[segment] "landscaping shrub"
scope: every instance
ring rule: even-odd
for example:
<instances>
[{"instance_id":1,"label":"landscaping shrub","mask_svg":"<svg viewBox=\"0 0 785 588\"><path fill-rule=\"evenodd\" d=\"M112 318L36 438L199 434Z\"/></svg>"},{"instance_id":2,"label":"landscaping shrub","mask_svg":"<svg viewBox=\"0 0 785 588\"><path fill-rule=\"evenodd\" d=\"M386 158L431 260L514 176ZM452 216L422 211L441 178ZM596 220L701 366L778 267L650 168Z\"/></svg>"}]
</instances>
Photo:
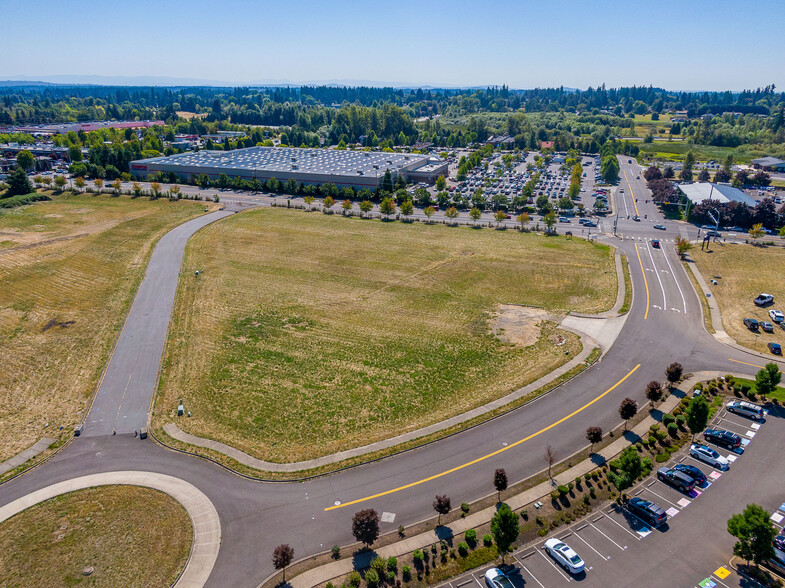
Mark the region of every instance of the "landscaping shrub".
<instances>
[{"instance_id":1,"label":"landscaping shrub","mask_svg":"<svg viewBox=\"0 0 785 588\"><path fill-rule=\"evenodd\" d=\"M486 547L490 547L493 543L493 539L491 535L486 533L483 537L483 543Z\"/></svg>"},{"instance_id":2,"label":"landscaping shrub","mask_svg":"<svg viewBox=\"0 0 785 588\"><path fill-rule=\"evenodd\" d=\"M393 557L391 557L387 560L387 564L386 566L388 571L396 571L397 569L397 558Z\"/></svg>"},{"instance_id":3,"label":"landscaping shrub","mask_svg":"<svg viewBox=\"0 0 785 588\"><path fill-rule=\"evenodd\" d=\"M475 529L470 529L465 532L465 539L468 544L472 547L476 546L477 540L477 535Z\"/></svg>"},{"instance_id":4,"label":"landscaping shrub","mask_svg":"<svg viewBox=\"0 0 785 588\"><path fill-rule=\"evenodd\" d=\"M461 510L463 514L462 516L464 516L469 513L470 509L470 505L469 504L464 502L464 503L461 504Z\"/></svg>"},{"instance_id":5,"label":"landscaping shrub","mask_svg":"<svg viewBox=\"0 0 785 588\"><path fill-rule=\"evenodd\" d=\"M542 526L544 523L544 521L542 517L538 515L535 520L538 525Z\"/></svg>"},{"instance_id":6,"label":"landscaping shrub","mask_svg":"<svg viewBox=\"0 0 785 588\"><path fill-rule=\"evenodd\" d=\"M667 427L667 426L675 421L675 417L672 415L668 413L667 413L663 415L662 420L663 424Z\"/></svg>"},{"instance_id":7,"label":"landscaping shrub","mask_svg":"<svg viewBox=\"0 0 785 588\"><path fill-rule=\"evenodd\" d=\"M373 569L369 569L365 575L365 580L368 588L377 588L379 585L380 578L378 573Z\"/></svg>"},{"instance_id":8,"label":"landscaping shrub","mask_svg":"<svg viewBox=\"0 0 785 588\"><path fill-rule=\"evenodd\" d=\"M404 582L409 582L411 579L411 570L409 566L403 564L402 569L402 578Z\"/></svg>"},{"instance_id":9,"label":"landscaping shrub","mask_svg":"<svg viewBox=\"0 0 785 588\"><path fill-rule=\"evenodd\" d=\"M415 566L420 567L422 564L424 560L424 554L422 550L418 549L413 552L413 560L415 564Z\"/></svg>"},{"instance_id":10,"label":"landscaping shrub","mask_svg":"<svg viewBox=\"0 0 785 588\"><path fill-rule=\"evenodd\" d=\"M385 558L379 557L378 556L372 560L370 566L371 570L375 571L380 578L383 577L387 567L387 563Z\"/></svg>"},{"instance_id":11,"label":"landscaping shrub","mask_svg":"<svg viewBox=\"0 0 785 588\"><path fill-rule=\"evenodd\" d=\"M520 515L524 520L528 520L528 513L527 509L522 509L520 513Z\"/></svg>"},{"instance_id":12,"label":"landscaping shrub","mask_svg":"<svg viewBox=\"0 0 785 588\"><path fill-rule=\"evenodd\" d=\"M670 453L668 452L662 452L664 453L660 453L655 456L655 461L658 463L662 463L666 461L670 458Z\"/></svg>"},{"instance_id":13,"label":"landscaping shrub","mask_svg":"<svg viewBox=\"0 0 785 588\"><path fill-rule=\"evenodd\" d=\"M358 588L360 586L362 579L358 571L354 571L349 574L348 581L347 579L348 584L354 588Z\"/></svg>"},{"instance_id":14,"label":"landscaping shrub","mask_svg":"<svg viewBox=\"0 0 785 588\"><path fill-rule=\"evenodd\" d=\"M537 535L540 537L547 535L548 531L548 529L546 528L542 528L537 531Z\"/></svg>"},{"instance_id":15,"label":"landscaping shrub","mask_svg":"<svg viewBox=\"0 0 785 588\"><path fill-rule=\"evenodd\" d=\"M589 505L590 501L590 497L588 494L584 494L583 497L583 502L585 505Z\"/></svg>"},{"instance_id":16,"label":"landscaping shrub","mask_svg":"<svg viewBox=\"0 0 785 588\"><path fill-rule=\"evenodd\" d=\"M340 558L340 546L338 545L333 545L331 549L332 555L333 558L336 559Z\"/></svg>"},{"instance_id":17,"label":"landscaping shrub","mask_svg":"<svg viewBox=\"0 0 785 588\"><path fill-rule=\"evenodd\" d=\"M683 414L679 414L676 418L676 424L680 427L684 427L686 423L686 418Z\"/></svg>"},{"instance_id":18,"label":"landscaping shrub","mask_svg":"<svg viewBox=\"0 0 785 588\"><path fill-rule=\"evenodd\" d=\"M559 494L562 495L566 495L569 491L569 490L568 486L563 485L559 485L557 488Z\"/></svg>"},{"instance_id":19,"label":"landscaping shrub","mask_svg":"<svg viewBox=\"0 0 785 588\"><path fill-rule=\"evenodd\" d=\"M467 543L461 541L458 545L458 552L461 557L466 557L468 554L469 547Z\"/></svg>"},{"instance_id":20,"label":"landscaping shrub","mask_svg":"<svg viewBox=\"0 0 785 588\"><path fill-rule=\"evenodd\" d=\"M589 482L592 477L592 475L590 472L586 472L588 473L584 474L584 480L587 482Z\"/></svg>"},{"instance_id":21,"label":"landscaping shrub","mask_svg":"<svg viewBox=\"0 0 785 588\"><path fill-rule=\"evenodd\" d=\"M552 500L558 500L561 495L558 489L556 490L551 491L550 496L551 496Z\"/></svg>"},{"instance_id":22,"label":"landscaping shrub","mask_svg":"<svg viewBox=\"0 0 785 588\"><path fill-rule=\"evenodd\" d=\"M670 422L667 426L668 433L673 437L677 437L678 435L678 425L674 422Z\"/></svg>"},{"instance_id":23,"label":"landscaping shrub","mask_svg":"<svg viewBox=\"0 0 785 588\"><path fill-rule=\"evenodd\" d=\"M590 488L590 495L592 499L596 499L596 493L594 487Z\"/></svg>"}]
</instances>

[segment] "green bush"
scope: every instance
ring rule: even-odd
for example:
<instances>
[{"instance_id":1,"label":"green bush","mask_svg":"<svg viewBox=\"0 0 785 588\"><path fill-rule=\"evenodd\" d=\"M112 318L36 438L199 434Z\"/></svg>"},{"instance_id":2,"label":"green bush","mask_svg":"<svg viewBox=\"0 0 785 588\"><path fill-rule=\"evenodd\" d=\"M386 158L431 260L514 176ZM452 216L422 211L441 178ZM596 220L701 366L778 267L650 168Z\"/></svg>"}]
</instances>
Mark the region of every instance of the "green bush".
<instances>
[{"instance_id":1,"label":"green bush","mask_svg":"<svg viewBox=\"0 0 785 588\"><path fill-rule=\"evenodd\" d=\"M465 542L460 542L458 545L458 552L461 557L465 557L468 555L469 547L467 543Z\"/></svg>"},{"instance_id":2,"label":"green bush","mask_svg":"<svg viewBox=\"0 0 785 588\"><path fill-rule=\"evenodd\" d=\"M662 463L666 461L670 458L670 453L668 452L664 452L657 454L655 457L655 461L658 463Z\"/></svg>"},{"instance_id":3,"label":"green bush","mask_svg":"<svg viewBox=\"0 0 785 588\"><path fill-rule=\"evenodd\" d=\"M662 418L663 425L664 424L667 428L667 426L675 421L675 417L669 413L665 413Z\"/></svg>"},{"instance_id":4,"label":"green bush","mask_svg":"<svg viewBox=\"0 0 785 588\"><path fill-rule=\"evenodd\" d=\"M547 535L548 531L548 529L546 528L542 528L537 531L537 535L540 537Z\"/></svg>"},{"instance_id":5,"label":"green bush","mask_svg":"<svg viewBox=\"0 0 785 588\"><path fill-rule=\"evenodd\" d=\"M422 550L418 549L413 552L413 560L415 564L424 562L424 554Z\"/></svg>"},{"instance_id":6,"label":"green bush","mask_svg":"<svg viewBox=\"0 0 785 588\"><path fill-rule=\"evenodd\" d=\"M596 492L594 488L590 488L590 495L592 499L595 499L596 497Z\"/></svg>"},{"instance_id":7,"label":"green bush","mask_svg":"<svg viewBox=\"0 0 785 588\"><path fill-rule=\"evenodd\" d=\"M461 504L461 510L464 515L469 513L470 509L470 505L469 504L464 502L464 503Z\"/></svg>"},{"instance_id":8,"label":"green bush","mask_svg":"<svg viewBox=\"0 0 785 588\"><path fill-rule=\"evenodd\" d=\"M520 515L524 520L528 520L528 513L527 509L523 509L520 511Z\"/></svg>"},{"instance_id":9,"label":"green bush","mask_svg":"<svg viewBox=\"0 0 785 588\"><path fill-rule=\"evenodd\" d=\"M388 571L386 575L386 582L391 585L395 583L396 577L397 576L396 572L392 571Z\"/></svg>"},{"instance_id":10,"label":"green bush","mask_svg":"<svg viewBox=\"0 0 785 588\"><path fill-rule=\"evenodd\" d=\"M385 558L379 557L378 556L372 560L370 566L371 570L375 571L380 578L383 577L387 567L387 563Z\"/></svg>"},{"instance_id":11,"label":"green bush","mask_svg":"<svg viewBox=\"0 0 785 588\"><path fill-rule=\"evenodd\" d=\"M360 586L362 579L358 571L354 571L349 574L348 581L347 579L348 584L354 588L358 588Z\"/></svg>"},{"instance_id":12,"label":"green bush","mask_svg":"<svg viewBox=\"0 0 785 588\"><path fill-rule=\"evenodd\" d=\"M396 571L397 569L397 558L393 557L389 557L387 561L387 566L386 566L388 571Z\"/></svg>"},{"instance_id":13,"label":"green bush","mask_svg":"<svg viewBox=\"0 0 785 588\"><path fill-rule=\"evenodd\" d=\"M48 201L52 199L49 196L37 193L30 193L28 194L24 194L13 196L8 198L0 199L0 208L12 208L29 204L40 201Z\"/></svg>"},{"instance_id":14,"label":"green bush","mask_svg":"<svg viewBox=\"0 0 785 588\"><path fill-rule=\"evenodd\" d=\"M676 416L676 421L675 421L678 426L681 427L685 426L686 422L686 417L682 414L678 414L680 415Z\"/></svg>"},{"instance_id":15,"label":"green bush","mask_svg":"<svg viewBox=\"0 0 785 588\"><path fill-rule=\"evenodd\" d=\"M411 579L411 570L409 566L403 564L402 569L402 578L404 582L409 582Z\"/></svg>"},{"instance_id":16,"label":"green bush","mask_svg":"<svg viewBox=\"0 0 785 588\"><path fill-rule=\"evenodd\" d=\"M468 544L472 547L476 546L477 540L477 535L475 529L470 529L465 532L465 539Z\"/></svg>"},{"instance_id":17,"label":"green bush","mask_svg":"<svg viewBox=\"0 0 785 588\"><path fill-rule=\"evenodd\" d=\"M591 480L592 476L591 472L586 472L588 473L584 474L584 479L587 483L588 482Z\"/></svg>"},{"instance_id":18,"label":"green bush","mask_svg":"<svg viewBox=\"0 0 785 588\"><path fill-rule=\"evenodd\" d=\"M370 568L365 575L365 580L368 588L377 588L379 585L380 577L376 570Z\"/></svg>"},{"instance_id":19,"label":"green bush","mask_svg":"<svg viewBox=\"0 0 785 588\"><path fill-rule=\"evenodd\" d=\"M667 426L668 433L673 437L677 437L678 435L679 430L678 425L674 422L670 422Z\"/></svg>"},{"instance_id":20,"label":"green bush","mask_svg":"<svg viewBox=\"0 0 785 588\"><path fill-rule=\"evenodd\" d=\"M552 500L557 500L559 499L561 495L559 491L560 490L552 490L550 494Z\"/></svg>"},{"instance_id":21,"label":"green bush","mask_svg":"<svg viewBox=\"0 0 785 588\"><path fill-rule=\"evenodd\" d=\"M493 544L493 539L491 535L486 533L483 537L483 542L484 546L489 547Z\"/></svg>"},{"instance_id":22,"label":"green bush","mask_svg":"<svg viewBox=\"0 0 785 588\"><path fill-rule=\"evenodd\" d=\"M340 556L340 549L341 549L339 545L333 545L331 549L332 555L333 558L338 559Z\"/></svg>"},{"instance_id":23,"label":"green bush","mask_svg":"<svg viewBox=\"0 0 785 588\"><path fill-rule=\"evenodd\" d=\"M562 495L566 495L569 491L569 490L568 486L563 485L559 485L557 488L559 494Z\"/></svg>"},{"instance_id":24,"label":"green bush","mask_svg":"<svg viewBox=\"0 0 785 588\"><path fill-rule=\"evenodd\" d=\"M588 494L584 494L583 497L583 502L586 506L587 505L590 503L590 497Z\"/></svg>"}]
</instances>

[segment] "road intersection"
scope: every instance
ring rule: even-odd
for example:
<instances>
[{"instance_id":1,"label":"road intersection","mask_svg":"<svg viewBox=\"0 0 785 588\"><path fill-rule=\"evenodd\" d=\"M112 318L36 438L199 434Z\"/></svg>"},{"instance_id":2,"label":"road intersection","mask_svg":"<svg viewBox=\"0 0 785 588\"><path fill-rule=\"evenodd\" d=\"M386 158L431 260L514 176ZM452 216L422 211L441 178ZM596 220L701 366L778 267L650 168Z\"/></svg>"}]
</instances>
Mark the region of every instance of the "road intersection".
<instances>
[{"instance_id":1,"label":"road intersection","mask_svg":"<svg viewBox=\"0 0 785 588\"><path fill-rule=\"evenodd\" d=\"M247 479L209 461L161 447L151 440L140 441L133 432L146 425L146 414L155 386L162 348L153 342L139 343L140 334L163 329L164 340L182 255L188 236L208 222L237 209L265 203L261 198L221 197L228 209L183 224L158 243L88 418L85 433L40 466L0 486L0 506L51 484L77 477L111 471L158 472L183 479L198 488L215 506L221 522L221 548L207 586L256 586L273 571L269 556L279 542L292 545L298 558L351 542L351 516L362 507L393 514L392 521L382 523L382 533L432 517L433 494L449 492L454 503L471 502L490 493L492 471L504 466L512 483L527 478L543 469L543 448L549 444L563 457L586 447L585 427L595 425L609 431L619 423L617 406L626 395L643 403L645 385L652 379L662 380L664 367L676 360L688 371L710 370L753 374L764 359L719 343L704 330L700 301L672 247L652 248L651 240L687 231L681 223L658 220L667 226L666 232L654 230L651 222L660 217L652 202L645 203L646 184L637 178L640 169L621 161L623 193L617 206L627 206L648 217L642 223L620 218L616 231L623 239L606 234L599 238L627 255L633 287L633 303L625 325L603 359L576 378L530 404L450 437L382 460L302 482L264 482Z\"/></svg>"}]
</instances>

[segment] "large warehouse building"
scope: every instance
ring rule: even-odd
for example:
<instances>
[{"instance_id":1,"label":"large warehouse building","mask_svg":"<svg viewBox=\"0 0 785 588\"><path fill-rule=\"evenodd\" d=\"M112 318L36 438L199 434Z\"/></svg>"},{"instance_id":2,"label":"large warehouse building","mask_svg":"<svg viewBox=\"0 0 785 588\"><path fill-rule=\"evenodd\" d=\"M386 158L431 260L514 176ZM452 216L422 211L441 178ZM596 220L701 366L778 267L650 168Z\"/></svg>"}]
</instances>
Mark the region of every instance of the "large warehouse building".
<instances>
[{"instance_id":1,"label":"large warehouse building","mask_svg":"<svg viewBox=\"0 0 785 588\"><path fill-rule=\"evenodd\" d=\"M174 173L186 179L202 174L213 180L224 174L230 178L239 177L249 180L257 179L262 182L274 177L282 183L292 179L299 183L317 185L332 183L339 187L374 190L379 187L385 173L389 169L394 181L400 174L408 182L433 182L441 175L448 176L448 164L442 159L417 154L313 149L263 147L251 147L229 151L198 151L134 161L130 165L131 174L140 179L146 179L149 174L157 172Z\"/></svg>"}]
</instances>

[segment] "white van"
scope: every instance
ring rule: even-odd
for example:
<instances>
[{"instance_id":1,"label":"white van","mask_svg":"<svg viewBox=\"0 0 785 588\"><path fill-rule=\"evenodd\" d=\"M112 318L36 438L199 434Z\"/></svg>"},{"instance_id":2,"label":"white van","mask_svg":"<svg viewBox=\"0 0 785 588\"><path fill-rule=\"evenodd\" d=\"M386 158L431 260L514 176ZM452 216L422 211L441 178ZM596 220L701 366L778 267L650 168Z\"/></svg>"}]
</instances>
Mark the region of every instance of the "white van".
<instances>
[{"instance_id":1,"label":"white van","mask_svg":"<svg viewBox=\"0 0 785 588\"><path fill-rule=\"evenodd\" d=\"M763 420L765 413L763 408L755 404L746 401L734 400L727 403L726 408L730 413L739 414L758 421Z\"/></svg>"}]
</instances>

